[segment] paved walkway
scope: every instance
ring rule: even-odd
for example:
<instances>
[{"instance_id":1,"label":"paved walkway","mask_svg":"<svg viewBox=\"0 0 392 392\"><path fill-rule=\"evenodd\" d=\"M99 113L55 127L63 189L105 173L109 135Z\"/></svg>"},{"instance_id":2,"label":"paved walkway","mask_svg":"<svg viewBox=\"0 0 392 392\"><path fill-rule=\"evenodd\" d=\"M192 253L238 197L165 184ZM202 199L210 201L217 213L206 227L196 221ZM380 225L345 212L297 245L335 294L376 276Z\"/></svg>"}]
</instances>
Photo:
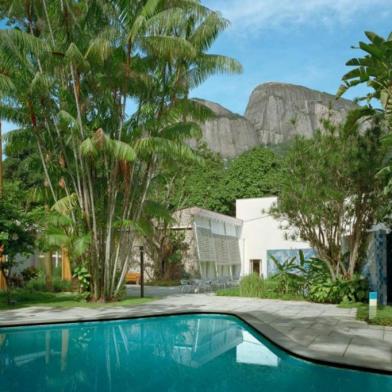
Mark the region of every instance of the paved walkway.
<instances>
[{"instance_id":1,"label":"paved walkway","mask_svg":"<svg viewBox=\"0 0 392 392\"><path fill-rule=\"evenodd\" d=\"M0 312L0 326L53 322L135 317L148 315L190 312L221 312L237 315L246 321L265 336L280 346L296 354L306 358L327 361L333 363L377 369L392 372L392 328L368 325L355 319L355 309L341 309L334 305L325 305L302 302L271 300L265 300L245 298L218 297L213 295L202 294L198 295L176 295L155 301L148 304L131 307L119 307L88 309L84 308L62 309L53 309L41 307L34 307Z\"/></svg>"},{"instance_id":2,"label":"paved walkway","mask_svg":"<svg viewBox=\"0 0 392 392\"><path fill-rule=\"evenodd\" d=\"M145 296L154 297L163 297L175 295L181 293L181 286L172 286L168 287L158 286L151 286L145 285L144 290ZM140 285L126 285L126 290L128 295L132 297L140 297Z\"/></svg>"}]
</instances>

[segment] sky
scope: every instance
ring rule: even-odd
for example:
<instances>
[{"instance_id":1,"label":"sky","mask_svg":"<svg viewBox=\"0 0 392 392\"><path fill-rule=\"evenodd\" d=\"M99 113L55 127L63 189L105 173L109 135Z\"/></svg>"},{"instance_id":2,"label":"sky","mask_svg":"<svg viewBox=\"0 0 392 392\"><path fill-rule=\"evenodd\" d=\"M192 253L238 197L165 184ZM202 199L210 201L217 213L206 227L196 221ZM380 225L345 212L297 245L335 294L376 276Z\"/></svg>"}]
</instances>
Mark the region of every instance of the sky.
<instances>
[{"instance_id":1,"label":"sky","mask_svg":"<svg viewBox=\"0 0 392 392\"><path fill-rule=\"evenodd\" d=\"M392 0L202 0L203 4L222 13L231 23L229 28L219 36L210 52L233 57L241 62L244 69L242 75L220 75L212 77L192 92L192 96L214 101L237 113L243 114L252 90L259 84L272 81L296 84L334 94L339 86L342 75L350 69L345 66L346 61L361 54L359 50L351 49L361 40L365 40L364 31L373 31L385 37L392 31ZM348 92L344 97L352 99L363 94L366 88L358 88ZM4 124L5 131L13 127L9 124Z\"/></svg>"},{"instance_id":2,"label":"sky","mask_svg":"<svg viewBox=\"0 0 392 392\"><path fill-rule=\"evenodd\" d=\"M363 31L373 31L385 37L392 31L392 0L201 0L209 8L219 11L231 22L230 26L218 39L210 51L233 57L240 61L244 69L242 75L230 75L214 76L193 92L193 96L208 99L219 103L237 113L243 114L252 90L259 84L272 81L296 84L334 94L338 89L342 75L350 69L345 64L350 58L359 56L361 51L350 48L358 45L358 41L367 41ZM358 88L347 93L344 97L352 99L365 93L365 88Z\"/></svg>"}]
</instances>

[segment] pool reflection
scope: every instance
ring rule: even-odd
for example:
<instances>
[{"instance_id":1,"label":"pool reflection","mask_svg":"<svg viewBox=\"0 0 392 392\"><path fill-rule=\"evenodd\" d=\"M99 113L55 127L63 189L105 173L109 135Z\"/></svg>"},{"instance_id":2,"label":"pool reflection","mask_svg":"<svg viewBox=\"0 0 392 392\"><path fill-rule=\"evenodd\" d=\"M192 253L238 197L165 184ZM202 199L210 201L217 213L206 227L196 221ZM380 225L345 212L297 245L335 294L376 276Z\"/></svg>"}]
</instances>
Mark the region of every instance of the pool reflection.
<instances>
[{"instance_id":1,"label":"pool reflection","mask_svg":"<svg viewBox=\"0 0 392 392\"><path fill-rule=\"evenodd\" d=\"M344 391L350 390L351 380L347 372L326 367L320 367L297 360L264 341L249 328L235 318L216 315L188 315L157 318L51 326L7 329L0 330L0 391L115 391L120 390L167 391L199 391L204 389L208 391L267 390L284 390L306 380L306 390L321 391L325 390ZM371 377L358 373L359 384L369 391L375 385L380 388L378 376ZM339 386L326 389L322 379L333 375L339 380ZM387 385L392 386L390 379L386 379Z\"/></svg>"}]
</instances>

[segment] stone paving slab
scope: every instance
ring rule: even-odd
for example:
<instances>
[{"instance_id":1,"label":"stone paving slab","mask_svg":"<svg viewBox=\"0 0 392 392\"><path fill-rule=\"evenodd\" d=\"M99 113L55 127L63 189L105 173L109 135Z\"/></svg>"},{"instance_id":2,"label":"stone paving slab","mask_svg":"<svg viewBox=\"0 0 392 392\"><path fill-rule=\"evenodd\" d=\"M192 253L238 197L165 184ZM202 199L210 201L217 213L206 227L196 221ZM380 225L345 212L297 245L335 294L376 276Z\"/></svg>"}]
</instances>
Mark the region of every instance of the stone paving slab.
<instances>
[{"instance_id":1,"label":"stone paving slab","mask_svg":"<svg viewBox=\"0 0 392 392\"><path fill-rule=\"evenodd\" d=\"M123 306L88 309L84 308L63 309L59 308L37 307L0 311L0 327L30 324L127 318L151 315L172 314L188 312L207 312L226 313L239 316L267 338L286 350L308 359L324 361L336 364L380 370L392 373L392 327L372 326L355 319L356 310L339 308L335 306L302 302L229 297L220 297L210 294L177 294L147 304L130 307Z\"/></svg>"}]
</instances>

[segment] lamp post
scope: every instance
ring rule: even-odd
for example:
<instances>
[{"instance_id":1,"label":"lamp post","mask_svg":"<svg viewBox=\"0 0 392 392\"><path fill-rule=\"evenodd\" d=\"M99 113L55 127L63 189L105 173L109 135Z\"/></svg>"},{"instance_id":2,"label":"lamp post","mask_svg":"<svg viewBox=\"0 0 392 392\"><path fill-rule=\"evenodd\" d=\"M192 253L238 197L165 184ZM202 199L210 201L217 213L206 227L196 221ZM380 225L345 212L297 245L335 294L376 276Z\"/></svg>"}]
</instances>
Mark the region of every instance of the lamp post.
<instances>
[{"instance_id":1,"label":"lamp post","mask_svg":"<svg viewBox=\"0 0 392 392\"><path fill-rule=\"evenodd\" d=\"M142 246L139 247L140 253L140 297L143 298L144 296L144 247Z\"/></svg>"}]
</instances>

